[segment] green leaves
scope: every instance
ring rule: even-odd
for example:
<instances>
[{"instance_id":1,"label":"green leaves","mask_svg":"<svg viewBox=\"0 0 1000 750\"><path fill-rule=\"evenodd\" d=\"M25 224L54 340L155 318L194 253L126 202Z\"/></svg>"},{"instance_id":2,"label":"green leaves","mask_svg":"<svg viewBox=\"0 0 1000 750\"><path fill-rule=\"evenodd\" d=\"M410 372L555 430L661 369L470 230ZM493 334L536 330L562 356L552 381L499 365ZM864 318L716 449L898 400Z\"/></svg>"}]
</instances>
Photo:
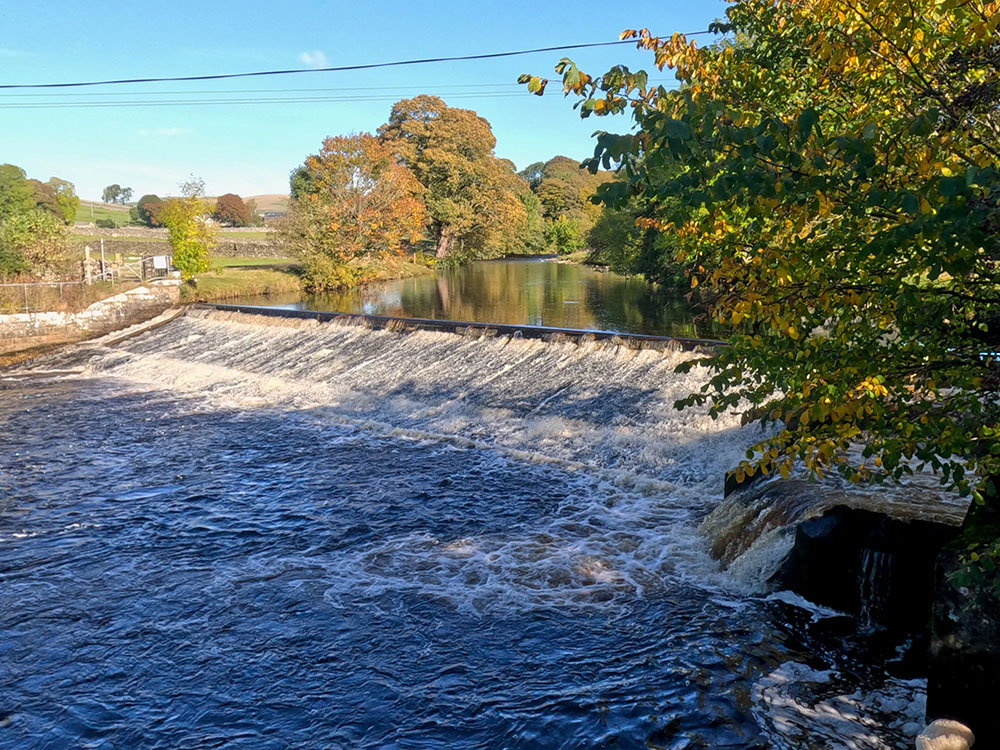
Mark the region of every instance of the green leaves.
<instances>
[{"instance_id":1,"label":"green leaves","mask_svg":"<svg viewBox=\"0 0 1000 750\"><path fill-rule=\"evenodd\" d=\"M519 84L526 84L529 92L541 96L544 94L545 88L549 80L528 74L521 74L517 79Z\"/></svg>"},{"instance_id":2,"label":"green leaves","mask_svg":"<svg viewBox=\"0 0 1000 750\"><path fill-rule=\"evenodd\" d=\"M808 137L813 129L818 124L819 118L817 113L814 109L810 108L801 112L796 121L796 128L799 134L800 138L804 139Z\"/></svg>"}]
</instances>

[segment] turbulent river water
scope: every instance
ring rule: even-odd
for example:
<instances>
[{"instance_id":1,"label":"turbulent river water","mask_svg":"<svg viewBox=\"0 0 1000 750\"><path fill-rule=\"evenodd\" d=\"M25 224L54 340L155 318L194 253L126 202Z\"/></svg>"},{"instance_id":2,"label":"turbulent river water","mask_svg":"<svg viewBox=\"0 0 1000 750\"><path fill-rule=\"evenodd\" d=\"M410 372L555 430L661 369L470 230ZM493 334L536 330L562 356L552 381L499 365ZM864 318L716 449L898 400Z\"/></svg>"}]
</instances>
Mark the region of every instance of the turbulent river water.
<instances>
[{"instance_id":1,"label":"turbulent river water","mask_svg":"<svg viewBox=\"0 0 1000 750\"><path fill-rule=\"evenodd\" d=\"M751 436L735 416L719 420L674 410L673 401L703 381L704 373L674 374L673 367L691 354L426 332L402 333L344 325L195 312L122 343L83 345L0 377L0 748L909 748L921 717L922 683L905 665L905 644L857 633L853 624L766 589L767 550L723 573L711 558L698 524L721 500L723 475Z\"/></svg>"}]
</instances>

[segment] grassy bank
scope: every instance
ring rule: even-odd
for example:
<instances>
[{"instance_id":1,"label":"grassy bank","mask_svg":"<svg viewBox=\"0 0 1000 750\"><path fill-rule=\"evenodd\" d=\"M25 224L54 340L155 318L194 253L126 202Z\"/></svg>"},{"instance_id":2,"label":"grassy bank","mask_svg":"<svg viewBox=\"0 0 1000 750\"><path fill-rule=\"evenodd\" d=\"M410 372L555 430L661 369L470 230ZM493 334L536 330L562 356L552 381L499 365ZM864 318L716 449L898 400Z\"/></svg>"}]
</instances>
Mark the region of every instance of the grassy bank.
<instances>
[{"instance_id":1,"label":"grassy bank","mask_svg":"<svg viewBox=\"0 0 1000 750\"><path fill-rule=\"evenodd\" d=\"M182 299L187 302L204 301L218 301L246 296L299 293L304 291L294 260L288 258L213 257L213 270L197 277L195 286L182 286ZM408 257L381 260L374 264L365 264L362 269L367 283L408 278L434 273L427 264Z\"/></svg>"},{"instance_id":2,"label":"grassy bank","mask_svg":"<svg viewBox=\"0 0 1000 750\"><path fill-rule=\"evenodd\" d=\"M296 260L285 257L261 257L239 256L232 257L218 256L214 256L212 260L213 267L224 268L270 268L278 270L285 269L295 264Z\"/></svg>"},{"instance_id":3,"label":"grassy bank","mask_svg":"<svg viewBox=\"0 0 1000 750\"><path fill-rule=\"evenodd\" d=\"M240 297L302 292L302 283L293 266L289 265L286 269L242 267L238 266L225 267L197 276L195 286L182 285L181 291L182 300L186 302L227 300Z\"/></svg>"},{"instance_id":4,"label":"grassy bank","mask_svg":"<svg viewBox=\"0 0 1000 750\"><path fill-rule=\"evenodd\" d=\"M413 260L410 256L399 258L390 258L373 265L366 266L365 269L368 282L386 281L416 277L434 273L433 268L425 263Z\"/></svg>"}]
</instances>

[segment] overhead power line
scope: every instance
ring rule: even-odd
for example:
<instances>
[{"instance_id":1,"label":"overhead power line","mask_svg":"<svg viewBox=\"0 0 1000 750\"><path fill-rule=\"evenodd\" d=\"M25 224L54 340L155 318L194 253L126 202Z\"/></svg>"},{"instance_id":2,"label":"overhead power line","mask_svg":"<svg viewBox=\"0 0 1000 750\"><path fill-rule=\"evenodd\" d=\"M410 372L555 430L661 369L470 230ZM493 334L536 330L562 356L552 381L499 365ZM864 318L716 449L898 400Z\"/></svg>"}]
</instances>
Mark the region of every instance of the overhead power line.
<instances>
[{"instance_id":1,"label":"overhead power line","mask_svg":"<svg viewBox=\"0 0 1000 750\"><path fill-rule=\"evenodd\" d=\"M470 89L503 88L523 90L524 86L512 81L492 83L448 84L416 84L385 86L325 87L288 88L210 89L128 91L36 91L28 92L10 91L0 92L0 100L19 98L35 99L45 97L110 97L188 95L229 94L271 94L301 92L313 93L394 91L398 92L415 90L436 91L451 89ZM677 83L675 78L650 78L648 83Z\"/></svg>"},{"instance_id":2,"label":"overhead power line","mask_svg":"<svg viewBox=\"0 0 1000 750\"><path fill-rule=\"evenodd\" d=\"M189 76L172 76L107 80L99 81L23 84L0 84L0 89L39 89L85 87L90 86L189 81L200 81L326 72L342 72L446 62L466 61L499 58L565 50L614 46L625 44L634 44L636 40L619 40L615 41L562 45L513 51L430 58L318 68L306 68ZM685 37L714 33L708 30L686 33Z\"/></svg>"},{"instance_id":3,"label":"overhead power line","mask_svg":"<svg viewBox=\"0 0 1000 750\"><path fill-rule=\"evenodd\" d=\"M34 109L62 109L79 108L102 109L148 107L181 106L250 105L265 104L344 103L395 101L405 94L382 94L365 95L260 97L217 98L213 97L182 99L153 99L98 101L91 100L79 101L4 102L0 98L0 110L9 109L23 110ZM447 94L449 100L479 99L524 98L524 91L482 91L478 92L460 91Z\"/></svg>"}]
</instances>

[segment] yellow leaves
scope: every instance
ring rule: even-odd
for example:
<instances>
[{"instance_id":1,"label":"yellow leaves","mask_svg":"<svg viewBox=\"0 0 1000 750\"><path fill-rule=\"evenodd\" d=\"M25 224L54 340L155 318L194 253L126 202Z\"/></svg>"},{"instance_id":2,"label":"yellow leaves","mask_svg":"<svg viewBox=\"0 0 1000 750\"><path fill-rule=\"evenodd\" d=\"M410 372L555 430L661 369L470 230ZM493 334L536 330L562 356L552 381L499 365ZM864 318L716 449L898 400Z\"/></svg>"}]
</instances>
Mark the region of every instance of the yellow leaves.
<instances>
[{"instance_id":1,"label":"yellow leaves","mask_svg":"<svg viewBox=\"0 0 1000 750\"><path fill-rule=\"evenodd\" d=\"M815 193L818 200L818 215L821 217L829 215L833 211L834 203L828 197L818 190Z\"/></svg>"},{"instance_id":2,"label":"yellow leaves","mask_svg":"<svg viewBox=\"0 0 1000 750\"><path fill-rule=\"evenodd\" d=\"M870 397L882 397L888 395L888 390L877 378L869 377L863 380L854 390L855 395L867 395Z\"/></svg>"}]
</instances>

